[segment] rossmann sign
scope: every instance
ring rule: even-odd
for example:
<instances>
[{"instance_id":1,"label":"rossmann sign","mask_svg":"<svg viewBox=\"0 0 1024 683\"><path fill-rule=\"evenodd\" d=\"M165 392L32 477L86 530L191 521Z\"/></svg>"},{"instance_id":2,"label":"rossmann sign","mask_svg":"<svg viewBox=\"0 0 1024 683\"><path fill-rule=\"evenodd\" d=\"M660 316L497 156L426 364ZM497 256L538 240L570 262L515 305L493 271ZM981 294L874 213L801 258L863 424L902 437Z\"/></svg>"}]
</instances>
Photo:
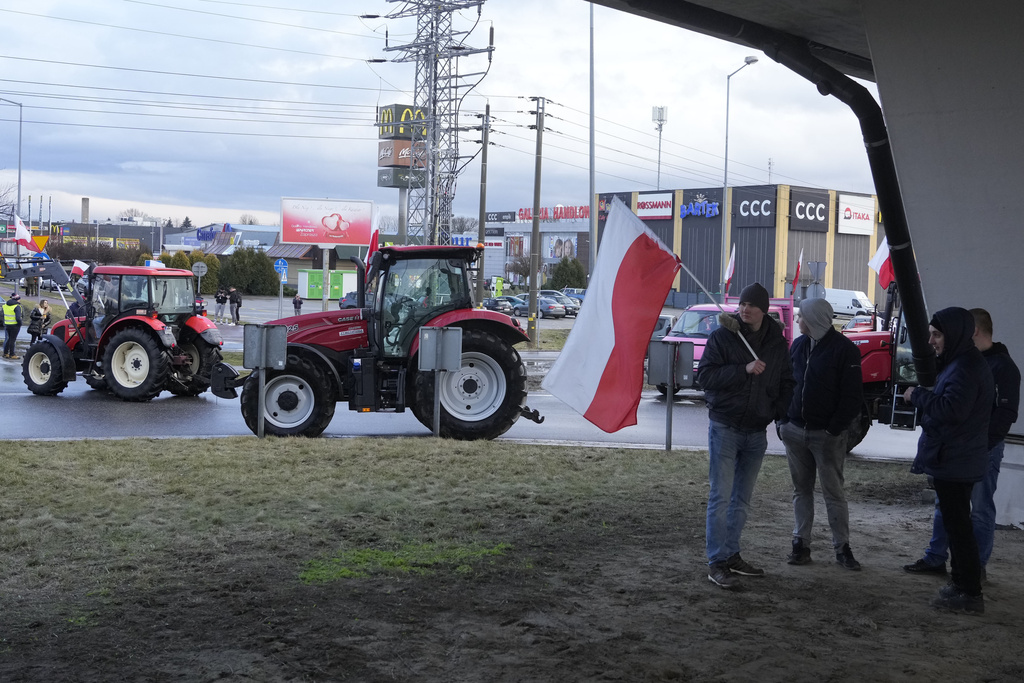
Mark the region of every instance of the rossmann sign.
<instances>
[{"instance_id":1,"label":"rossmann sign","mask_svg":"<svg viewBox=\"0 0 1024 683\"><path fill-rule=\"evenodd\" d=\"M658 194L640 194L638 197L636 214L640 219L656 220L673 219L673 193L660 193Z\"/></svg>"}]
</instances>

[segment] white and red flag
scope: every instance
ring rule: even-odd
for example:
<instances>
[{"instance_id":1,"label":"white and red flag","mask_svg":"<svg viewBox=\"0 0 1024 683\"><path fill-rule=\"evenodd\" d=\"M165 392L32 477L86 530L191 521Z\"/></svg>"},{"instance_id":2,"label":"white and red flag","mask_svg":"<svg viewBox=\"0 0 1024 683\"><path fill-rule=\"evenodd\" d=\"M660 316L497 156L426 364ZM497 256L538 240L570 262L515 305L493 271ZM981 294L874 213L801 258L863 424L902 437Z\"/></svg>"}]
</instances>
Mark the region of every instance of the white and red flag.
<instances>
[{"instance_id":1,"label":"white and red flag","mask_svg":"<svg viewBox=\"0 0 1024 683\"><path fill-rule=\"evenodd\" d=\"M15 235L15 242L30 251L35 252L40 252L41 250L32 239L31 234L18 215L14 213L15 224L16 228Z\"/></svg>"},{"instance_id":2,"label":"white and red flag","mask_svg":"<svg viewBox=\"0 0 1024 683\"><path fill-rule=\"evenodd\" d=\"M614 432L637 423L636 414L641 395L645 352L670 288L680 267L679 260L617 197L610 208L596 263L583 306L561 353L542 383L543 387L605 432Z\"/></svg>"},{"instance_id":3,"label":"white and red flag","mask_svg":"<svg viewBox=\"0 0 1024 683\"><path fill-rule=\"evenodd\" d=\"M894 275L890 253L886 237L884 237L871 260L867 263L870 268L878 273L879 283L883 289L887 288L894 279Z\"/></svg>"},{"instance_id":4,"label":"white and red flag","mask_svg":"<svg viewBox=\"0 0 1024 683\"><path fill-rule=\"evenodd\" d=\"M730 257L725 274L725 295L728 295L730 288L731 280L734 273L735 265L736 246L733 243Z\"/></svg>"},{"instance_id":5,"label":"white and red flag","mask_svg":"<svg viewBox=\"0 0 1024 683\"><path fill-rule=\"evenodd\" d=\"M792 292L795 297L798 290L801 265L803 258L803 249L801 249L796 265L794 278L792 288Z\"/></svg>"},{"instance_id":6,"label":"white and red flag","mask_svg":"<svg viewBox=\"0 0 1024 683\"><path fill-rule=\"evenodd\" d=\"M72 267L71 272L72 275L84 276L85 272L88 268L88 264L79 260L75 260Z\"/></svg>"}]
</instances>

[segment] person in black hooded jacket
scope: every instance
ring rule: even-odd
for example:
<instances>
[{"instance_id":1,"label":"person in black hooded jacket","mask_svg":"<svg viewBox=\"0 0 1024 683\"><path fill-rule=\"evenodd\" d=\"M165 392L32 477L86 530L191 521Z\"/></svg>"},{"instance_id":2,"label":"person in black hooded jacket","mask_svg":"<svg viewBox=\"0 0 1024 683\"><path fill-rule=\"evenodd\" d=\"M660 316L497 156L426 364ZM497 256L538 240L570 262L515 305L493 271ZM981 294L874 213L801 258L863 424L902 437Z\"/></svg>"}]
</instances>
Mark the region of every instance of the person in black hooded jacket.
<instances>
[{"instance_id":1,"label":"person in black hooded jacket","mask_svg":"<svg viewBox=\"0 0 1024 683\"><path fill-rule=\"evenodd\" d=\"M972 340L976 324L970 311L955 306L937 311L929 326L929 342L937 354L939 370L934 388L910 387L903 397L920 411L922 432L911 472L928 474L932 477L950 548L952 580L931 603L938 608L977 613L985 611L980 581L981 568L978 547L971 520L971 495L974 484L983 479L987 467L988 433L994 397L994 381L987 362Z\"/></svg>"}]
</instances>

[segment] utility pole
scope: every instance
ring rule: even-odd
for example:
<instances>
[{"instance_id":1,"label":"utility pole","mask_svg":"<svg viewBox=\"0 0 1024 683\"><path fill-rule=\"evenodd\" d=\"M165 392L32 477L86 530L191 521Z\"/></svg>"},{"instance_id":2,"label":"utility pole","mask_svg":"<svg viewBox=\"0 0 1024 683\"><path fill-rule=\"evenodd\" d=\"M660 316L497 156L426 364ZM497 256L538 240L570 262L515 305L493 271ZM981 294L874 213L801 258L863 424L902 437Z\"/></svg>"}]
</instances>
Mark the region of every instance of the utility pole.
<instances>
[{"instance_id":1,"label":"utility pole","mask_svg":"<svg viewBox=\"0 0 1024 683\"><path fill-rule=\"evenodd\" d=\"M478 228L478 240L479 244L485 244L486 202L487 161L489 138L490 114L490 104L486 103L481 127L482 135L481 166L480 197ZM482 253L481 260L477 275L476 300L477 307L482 306L484 295L484 270L486 259Z\"/></svg>"},{"instance_id":2,"label":"utility pole","mask_svg":"<svg viewBox=\"0 0 1024 683\"><path fill-rule=\"evenodd\" d=\"M533 97L529 99L537 101L537 108L535 112L537 117L535 127L537 133L535 163L535 182L532 218L531 249L531 262L528 331L531 341L535 348L539 348L538 311L538 301L540 258L540 232L539 225L542 157L542 141L544 125L545 107L545 97Z\"/></svg>"}]
</instances>

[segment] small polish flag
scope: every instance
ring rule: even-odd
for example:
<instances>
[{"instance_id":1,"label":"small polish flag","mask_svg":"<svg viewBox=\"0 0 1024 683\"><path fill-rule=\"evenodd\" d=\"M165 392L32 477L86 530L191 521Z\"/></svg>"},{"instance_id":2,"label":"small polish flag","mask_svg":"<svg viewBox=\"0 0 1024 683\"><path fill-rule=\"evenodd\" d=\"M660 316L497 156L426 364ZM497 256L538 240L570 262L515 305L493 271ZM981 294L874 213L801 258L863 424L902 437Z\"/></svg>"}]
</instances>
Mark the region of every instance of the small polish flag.
<instances>
[{"instance_id":1,"label":"small polish flag","mask_svg":"<svg viewBox=\"0 0 1024 683\"><path fill-rule=\"evenodd\" d=\"M72 275L84 276L85 272L88 267L86 263L79 260L75 260L71 270Z\"/></svg>"},{"instance_id":2,"label":"small polish flag","mask_svg":"<svg viewBox=\"0 0 1024 683\"><path fill-rule=\"evenodd\" d=\"M680 267L679 258L616 197L610 208L593 275L587 289L586 305L582 307L561 353L542 383L543 387L605 432L614 432L637 423L636 414L641 396L645 352L670 288Z\"/></svg>"},{"instance_id":3,"label":"small polish flag","mask_svg":"<svg viewBox=\"0 0 1024 683\"><path fill-rule=\"evenodd\" d=\"M14 214L16 230L15 235L15 242L19 245L33 252L41 252L40 248L35 243L32 239L31 234L18 215Z\"/></svg>"},{"instance_id":4,"label":"small polish flag","mask_svg":"<svg viewBox=\"0 0 1024 683\"><path fill-rule=\"evenodd\" d=\"M731 254L726 271L725 279L726 283L725 288L725 294L728 295L732 277L734 273L735 263L736 249L735 242L732 246Z\"/></svg>"},{"instance_id":5,"label":"small polish flag","mask_svg":"<svg viewBox=\"0 0 1024 683\"><path fill-rule=\"evenodd\" d=\"M795 272L792 289L795 296L799 283L799 278L801 266L803 258L803 249L801 249L796 265Z\"/></svg>"},{"instance_id":6,"label":"small polish flag","mask_svg":"<svg viewBox=\"0 0 1024 683\"><path fill-rule=\"evenodd\" d=\"M894 280L894 275L890 253L886 236L883 239L871 260L868 262L868 266L878 273L879 284L883 289L888 288L889 284Z\"/></svg>"}]
</instances>

